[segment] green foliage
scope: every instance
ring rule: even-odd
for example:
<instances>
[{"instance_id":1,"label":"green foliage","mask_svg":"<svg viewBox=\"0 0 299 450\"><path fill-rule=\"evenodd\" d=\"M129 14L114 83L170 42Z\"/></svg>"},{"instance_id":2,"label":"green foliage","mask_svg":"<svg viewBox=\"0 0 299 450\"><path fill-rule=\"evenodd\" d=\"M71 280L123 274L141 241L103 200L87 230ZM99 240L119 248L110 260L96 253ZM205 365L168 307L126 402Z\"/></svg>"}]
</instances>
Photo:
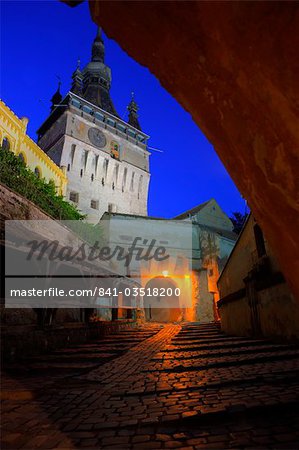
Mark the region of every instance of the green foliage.
<instances>
[{"instance_id":1,"label":"green foliage","mask_svg":"<svg viewBox=\"0 0 299 450\"><path fill-rule=\"evenodd\" d=\"M0 182L34 203L54 219L65 220L82 220L85 216L80 213L75 206L65 201L62 196L57 195L53 181L47 182L43 179L39 179L26 165L24 162L11 151L0 148Z\"/></svg>"},{"instance_id":2,"label":"green foliage","mask_svg":"<svg viewBox=\"0 0 299 450\"><path fill-rule=\"evenodd\" d=\"M68 221L65 225L69 228L78 236L84 241L93 246L96 241L99 245L103 245L104 241L104 232L102 226L99 224L94 224L88 223L84 221Z\"/></svg>"}]
</instances>

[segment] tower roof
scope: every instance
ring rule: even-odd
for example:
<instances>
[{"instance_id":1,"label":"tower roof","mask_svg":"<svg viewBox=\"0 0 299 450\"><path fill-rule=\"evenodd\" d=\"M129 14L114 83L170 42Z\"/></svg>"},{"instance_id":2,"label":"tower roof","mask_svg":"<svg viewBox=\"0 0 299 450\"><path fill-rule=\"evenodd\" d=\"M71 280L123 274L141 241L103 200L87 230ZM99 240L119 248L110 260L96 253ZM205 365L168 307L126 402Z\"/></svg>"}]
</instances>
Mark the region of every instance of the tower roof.
<instances>
[{"instance_id":1,"label":"tower roof","mask_svg":"<svg viewBox=\"0 0 299 450\"><path fill-rule=\"evenodd\" d=\"M118 115L114 107L110 94L111 80L111 69L104 63L105 50L104 41L103 41L101 28L98 28L97 33L92 45L91 60L83 70L82 72L83 78L83 85L82 96L91 103L118 117Z\"/></svg>"},{"instance_id":2,"label":"tower roof","mask_svg":"<svg viewBox=\"0 0 299 450\"><path fill-rule=\"evenodd\" d=\"M72 82L71 91L76 94L78 95L82 95L82 78L83 80L82 74L80 68L80 60L78 59L77 63L77 67L72 76Z\"/></svg>"},{"instance_id":3,"label":"tower roof","mask_svg":"<svg viewBox=\"0 0 299 450\"><path fill-rule=\"evenodd\" d=\"M59 80L58 85L58 87L56 91L53 95L51 99L51 104L52 102L51 109L52 111L55 107L57 105L61 102L62 98L60 91L61 82Z\"/></svg>"},{"instance_id":4,"label":"tower roof","mask_svg":"<svg viewBox=\"0 0 299 450\"><path fill-rule=\"evenodd\" d=\"M135 128L141 131L141 127L138 119L138 115L137 113L139 108L136 102L135 103L134 92L132 92L131 95L131 100L127 108L129 112L129 114L128 123L134 127Z\"/></svg>"},{"instance_id":5,"label":"tower roof","mask_svg":"<svg viewBox=\"0 0 299 450\"><path fill-rule=\"evenodd\" d=\"M93 42L92 49L92 61L99 61L103 63L104 62L105 50L104 42L102 36L102 31L101 27L98 27L96 36Z\"/></svg>"}]
</instances>

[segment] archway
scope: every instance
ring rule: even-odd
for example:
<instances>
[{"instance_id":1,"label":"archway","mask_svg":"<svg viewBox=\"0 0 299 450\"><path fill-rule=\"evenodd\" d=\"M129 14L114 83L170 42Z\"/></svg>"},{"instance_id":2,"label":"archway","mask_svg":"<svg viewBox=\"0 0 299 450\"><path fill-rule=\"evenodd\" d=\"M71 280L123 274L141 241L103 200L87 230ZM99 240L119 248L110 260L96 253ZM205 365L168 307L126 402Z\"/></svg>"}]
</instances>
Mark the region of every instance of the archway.
<instances>
[{"instance_id":1,"label":"archway","mask_svg":"<svg viewBox=\"0 0 299 450\"><path fill-rule=\"evenodd\" d=\"M148 281L145 287L145 295L143 300L146 320L160 322L174 322L179 320L182 315L182 311L180 307L179 296L176 291L177 285L171 277L158 276Z\"/></svg>"}]
</instances>

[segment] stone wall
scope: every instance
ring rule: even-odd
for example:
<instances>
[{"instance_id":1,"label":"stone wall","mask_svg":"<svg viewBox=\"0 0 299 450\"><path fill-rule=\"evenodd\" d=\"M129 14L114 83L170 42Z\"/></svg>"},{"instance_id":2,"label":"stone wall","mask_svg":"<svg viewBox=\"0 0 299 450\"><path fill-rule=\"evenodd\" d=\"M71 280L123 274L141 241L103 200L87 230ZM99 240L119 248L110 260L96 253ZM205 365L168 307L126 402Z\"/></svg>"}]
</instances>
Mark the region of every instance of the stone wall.
<instances>
[{"instance_id":1,"label":"stone wall","mask_svg":"<svg viewBox=\"0 0 299 450\"><path fill-rule=\"evenodd\" d=\"M257 291L257 310L260 329L260 333L257 333L253 325L253 317L250 299L246 295L245 290L241 291L239 296L228 298L223 301L221 300L218 305L221 322L221 329L230 335L259 337L259 335L276 340L295 342L299 341L299 308L298 303L291 294L286 283L282 283Z\"/></svg>"},{"instance_id":2,"label":"stone wall","mask_svg":"<svg viewBox=\"0 0 299 450\"><path fill-rule=\"evenodd\" d=\"M259 227L251 213L230 256L218 280L218 285L221 299L218 303L222 329L229 334L260 336L290 340L299 339L299 304L295 300L281 272L277 261L267 240L263 239L263 254L259 255L258 248L259 244L256 238L254 230Z\"/></svg>"},{"instance_id":3,"label":"stone wall","mask_svg":"<svg viewBox=\"0 0 299 450\"><path fill-rule=\"evenodd\" d=\"M63 326L50 327L42 330L38 329L34 326L4 326L1 330L1 353L4 360L12 361L43 353L52 351L61 348L69 347L79 343L83 343L89 340L102 338L106 335L116 333L122 329L133 328L137 325L132 319L127 321L105 322L100 322L92 324L84 324L80 323L66 324Z\"/></svg>"},{"instance_id":4,"label":"stone wall","mask_svg":"<svg viewBox=\"0 0 299 450\"><path fill-rule=\"evenodd\" d=\"M42 211L35 205L30 201L26 199L12 190L5 186L0 183L0 201L1 223L4 220L47 220L51 219L47 214Z\"/></svg>"}]
</instances>

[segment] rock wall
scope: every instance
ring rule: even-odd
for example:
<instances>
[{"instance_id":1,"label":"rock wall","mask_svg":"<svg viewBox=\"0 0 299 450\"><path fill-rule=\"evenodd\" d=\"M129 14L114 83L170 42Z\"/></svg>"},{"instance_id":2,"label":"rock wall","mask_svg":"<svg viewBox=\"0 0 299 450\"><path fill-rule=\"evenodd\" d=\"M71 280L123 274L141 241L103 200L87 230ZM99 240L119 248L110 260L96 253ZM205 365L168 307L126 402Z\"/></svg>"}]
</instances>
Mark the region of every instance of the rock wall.
<instances>
[{"instance_id":1,"label":"rock wall","mask_svg":"<svg viewBox=\"0 0 299 450\"><path fill-rule=\"evenodd\" d=\"M51 219L47 214L42 211L35 205L30 201L0 183L0 209L1 221L3 224L3 220L46 220Z\"/></svg>"},{"instance_id":2,"label":"rock wall","mask_svg":"<svg viewBox=\"0 0 299 450\"><path fill-rule=\"evenodd\" d=\"M231 335L260 337L259 335L271 339L290 342L299 342L299 305L290 294L288 287L285 283L281 283L274 286L261 290L257 291L257 308L260 326L260 333L256 334L252 321L252 312L250 306L250 300L246 295L235 300L220 302L219 308L219 312L221 320L221 329L226 333Z\"/></svg>"},{"instance_id":3,"label":"rock wall","mask_svg":"<svg viewBox=\"0 0 299 450\"><path fill-rule=\"evenodd\" d=\"M181 104L191 115L213 145L240 191L247 200L257 220L278 257L282 269L295 295L299 298L299 241L298 237L299 213L299 160L298 156L299 130L298 114L299 98L299 85L298 81L299 65L298 51L299 45L299 2L205 2L113 1L92 0L90 4L91 13L95 22L102 26L109 37L114 39L136 60L150 69L159 79L161 83Z\"/></svg>"}]
</instances>

